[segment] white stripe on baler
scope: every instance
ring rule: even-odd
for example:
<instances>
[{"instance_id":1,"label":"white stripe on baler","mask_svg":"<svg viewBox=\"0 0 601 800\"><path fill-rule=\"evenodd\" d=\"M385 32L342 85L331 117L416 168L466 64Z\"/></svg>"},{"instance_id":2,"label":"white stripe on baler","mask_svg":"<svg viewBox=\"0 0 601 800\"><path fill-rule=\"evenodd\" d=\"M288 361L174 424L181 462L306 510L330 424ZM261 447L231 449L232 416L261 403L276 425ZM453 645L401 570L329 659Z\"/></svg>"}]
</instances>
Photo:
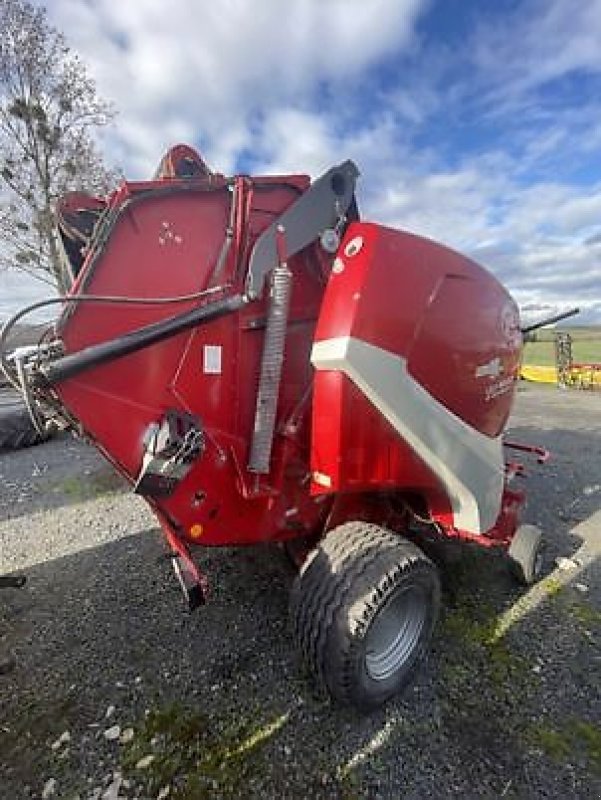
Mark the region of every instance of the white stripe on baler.
<instances>
[{"instance_id":1,"label":"white stripe on baler","mask_svg":"<svg viewBox=\"0 0 601 800\"><path fill-rule=\"evenodd\" d=\"M455 526L470 533L482 534L494 525L500 510L504 481L504 467L501 437L491 438L475 430L436 400L408 373L406 360L396 354L351 337L341 337L314 343L311 356L312 365L317 369L342 371L356 385L424 462L438 477L448 493L454 516Z\"/></svg>"}]
</instances>

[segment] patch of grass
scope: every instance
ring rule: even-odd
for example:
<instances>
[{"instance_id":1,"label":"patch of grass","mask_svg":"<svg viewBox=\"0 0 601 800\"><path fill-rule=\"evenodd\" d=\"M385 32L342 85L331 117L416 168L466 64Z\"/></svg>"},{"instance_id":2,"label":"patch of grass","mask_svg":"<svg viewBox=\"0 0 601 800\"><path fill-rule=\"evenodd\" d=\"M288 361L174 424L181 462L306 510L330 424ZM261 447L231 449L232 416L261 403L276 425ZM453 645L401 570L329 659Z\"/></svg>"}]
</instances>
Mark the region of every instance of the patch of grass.
<instances>
[{"instance_id":1,"label":"patch of grass","mask_svg":"<svg viewBox=\"0 0 601 800\"><path fill-rule=\"evenodd\" d=\"M540 581L539 584L545 591L546 595L550 598L555 597L561 593L565 589L565 585L560 581L558 579L551 576L547 576L547 577Z\"/></svg>"},{"instance_id":2,"label":"patch of grass","mask_svg":"<svg viewBox=\"0 0 601 800\"><path fill-rule=\"evenodd\" d=\"M509 649L505 637L499 634L499 617L491 606L480 602L477 609L468 604L453 609L442 622L445 635L454 639L462 653L459 664L447 665L446 669L456 674L462 671L461 663L467 659L473 664L477 664L479 680L490 684L489 689L493 687L500 689L509 685L519 676L525 674L525 666L523 660ZM470 675L469 681L476 676Z\"/></svg>"},{"instance_id":3,"label":"patch of grass","mask_svg":"<svg viewBox=\"0 0 601 800\"><path fill-rule=\"evenodd\" d=\"M360 776L356 773L352 771L346 771L337 776L338 784L341 800L356 800L360 797L361 781Z\"/></svg>"},{"instance_id":4,"label":"patch of grass","mask_svg":"<svg viewBox=\"0 0 601 800\"><path fill-rule=\"evenodd\" d=\"M572 337L572 353L574 362L589 363L601 363L601 328L597 326L588 328L582 327L566 328ZM527 342L524 348L523 359L524 364L546 366L551 366L555 364L554 331L539 331L535 342Z\"/></svg>"},{"instance_id":5,"label":"patch of grass","mask_svg":"<svg viewBox=\"0 0 601 800\"><path fill-rule=\"evenodd\" d=\"M447 592L449 596L439 630L441 655L439 691L443 725L446 735L463 749L478 752L486 751L488 757L509 761L519 757L520 743L516 732L521 728L520 718L529 695L536 687L537 680L528 663L519 653L513 652L507 635L506 610L499 607L501 598L495 599L494 585L499 585L499 561L492 555L468 551L465 558L447 571Z\"/></svg>"},{"instance_id":6,"label":"patch of grass","mask_svg":"<svg viewBox=\"0 0 601 800\"><path fill-rule=\"evenodd\" d=\"M531 740L533 744L538 746L556 762L567 760L571 752L570 743L563 734L554 729L546 727L542 725L537 725L531 732Z\"/></svg>"},{"instance_id":7,"label":"patch of grass","mask_svg":"<svg viewBox=\"0 0 601 800\"><path fill-rule=\"evenodd\" d=\"M584 602L574 602L570 604L569 609L573 616L581 623L586 626L590 626L601 625L601 611Z\"/></svg>"},{"instance_id":8,"label":"patch of grass","mask_svg":"<svg viewBox=\"0 0 601 800\"><path fill-rule=\"evenodd\" d=\"M169 800L189 800L213 797L231 798L245 796L244 787L259 778L266 767L263 747L287 722L286 714L262 723L259 712L253 720L236 718L227 721L211 719L176 704L152 711L138 728L132 741L123 751L123 770L144 789L145 795L155 797L163 787L170 786ZM150 763L143 768L137 767L141 760L152 755Z\"/></svg>"},{"instance_id":9,"label":"patch of grass","mask_svg":"<svg viewBox=\"0 0 601 800\"><path fill-rule=\"evenodd\" d=\"M601 610L595 607L588 602L574 599L572 594L566 591L566 586L552 578L546 578L542 583L546 583L548 587L547 593L550 600L554 601L556 607L560 612L573 618L583 626L588 627L592 627L601 625ZM552 581L556 583L558 587L548 586Z\"/></svg>"},{"instance_id":10,"label":"patch of grass","mask_svg":"<svg viewBox=\"0 0 601 800\"><path fill-rule=\"evenodd\" d=\"M67 478L50 484L49 489L55 493L61 493L74 501L82 501L91 499L114 492L123 491L125 485L122 477L117 473L113 471L102 470L88 475Z\"/></svg>"},{"instance_id":11,"label":"patch of grass","mask_svg":"<svg viewBox=\"0 0 601 800\"><path fill-rule=\"evenodd\" d=\"M584 760L590 769L601 775L601 727L583 719L570 719L558 727L553 727L543 723L539 723L530 729L527 738L530 743L540 748L553 760L558 763Z\"/></svg>"}]
</instances>

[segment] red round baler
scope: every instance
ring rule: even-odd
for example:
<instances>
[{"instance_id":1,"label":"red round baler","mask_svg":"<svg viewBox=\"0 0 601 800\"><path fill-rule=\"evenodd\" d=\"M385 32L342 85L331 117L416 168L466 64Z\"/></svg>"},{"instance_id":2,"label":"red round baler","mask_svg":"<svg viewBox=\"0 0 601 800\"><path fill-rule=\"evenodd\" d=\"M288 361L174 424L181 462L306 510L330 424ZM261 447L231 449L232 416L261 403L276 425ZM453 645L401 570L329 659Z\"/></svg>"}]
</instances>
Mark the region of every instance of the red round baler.
<instances>
[{"instance_id":1,"label":"red round baler","mask_svg":"<svg viewBox=\"0 0 601 800\"><path fill-rule=\"evenodd\" d=\"M154 509L173 554L173 562L191 607L204 601L209 587L191 554L190 545L216 546L284 542L300 566L290 599L294 629L305 657L334 698L364 709L379 705L406 683L428 645L440 602L437 568L419 546L421 538L456 538L505 548L520 579L531 583L540 571L540 530L517 522L524 495L507 485L521 467L505 461L503 436L518 379L522 341L517 304L494 277L471 260L430 240L360 219L355 200L356 165L347 160L312 183L306 175L228 178L212 174L191 148L179 146L168 153L152 182L126 182L105 201L69 195L59 208L59 227L73 284L50 340L22 358L18 372L4 362L11 379L18 377L38 426L44 416L59 417L91 440Z\"/></svg>"}]
</instances>

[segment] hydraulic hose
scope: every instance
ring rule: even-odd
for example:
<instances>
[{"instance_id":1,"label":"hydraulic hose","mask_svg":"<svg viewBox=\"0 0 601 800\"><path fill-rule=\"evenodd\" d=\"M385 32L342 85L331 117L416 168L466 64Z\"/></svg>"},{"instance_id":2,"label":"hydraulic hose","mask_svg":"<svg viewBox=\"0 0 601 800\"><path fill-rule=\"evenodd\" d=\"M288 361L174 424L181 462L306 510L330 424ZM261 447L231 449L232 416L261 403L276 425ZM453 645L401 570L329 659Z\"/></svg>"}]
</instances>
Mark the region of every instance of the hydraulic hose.
<instances>
[{"instance_id":1,"label":"hydraulic hose","mask_svg":"<svg viewBox=\"0 0 601 800\"><path fill-rule=\"evenodd\" d=\"M78 304L88 302L95 303L145 305L164 305L195 301L226 291L227 286L218 286L187 295L159 298L149 298L105 295L78 295L60 296L36 302L25 307L11 317L5 322L0 330L0 368L11 385L20 391L20 383L17 377L16 372L8 360L7 353L7 344L10 333L20 319L39 309L54 305Z\"/></svg>"},{"instance_id":2,"label":"hydraulic hose","mask_svg":"<svg viewBox=\"0 0 601 800\"><path fill-rule=\"evenodd\" d=\"M39 369L43 386L52 386L71 378L86 370L117 359L138 351L185 331L229 313L239 310L246 302L244 295L234 295L208 304L171 318L144 327L103 343L92 345L76 353L59 358Z\"/></svg>"}]
</instances>

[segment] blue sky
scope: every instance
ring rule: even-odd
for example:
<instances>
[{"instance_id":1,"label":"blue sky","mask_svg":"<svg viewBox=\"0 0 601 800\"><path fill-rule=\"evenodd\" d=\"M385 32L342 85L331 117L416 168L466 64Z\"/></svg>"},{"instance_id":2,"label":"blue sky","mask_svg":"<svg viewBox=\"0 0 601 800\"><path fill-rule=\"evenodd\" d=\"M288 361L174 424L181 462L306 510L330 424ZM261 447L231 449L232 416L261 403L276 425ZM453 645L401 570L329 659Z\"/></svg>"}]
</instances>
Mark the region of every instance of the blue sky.
<instances>
[{"instance_id":1,"label":"blue sky","mask_svg":"<svg viewBox=\"0 0 601 800\"><path fill-rule=\"evenodd\" d=\"M220 171L306 171L314 175L346 157L355 158L361 170L359 198L364 217L438 239L476 258L508 285L527 316L579 304L582 322L601 320L601 0L496 0L220 0L135 0L48 0L49 17L81 55L105 97L113 101L120 114L102 139L106 157L132 178L149 177L166 146L182 140L196 144L213 167Z\"/></svg>"}]
</instances>

